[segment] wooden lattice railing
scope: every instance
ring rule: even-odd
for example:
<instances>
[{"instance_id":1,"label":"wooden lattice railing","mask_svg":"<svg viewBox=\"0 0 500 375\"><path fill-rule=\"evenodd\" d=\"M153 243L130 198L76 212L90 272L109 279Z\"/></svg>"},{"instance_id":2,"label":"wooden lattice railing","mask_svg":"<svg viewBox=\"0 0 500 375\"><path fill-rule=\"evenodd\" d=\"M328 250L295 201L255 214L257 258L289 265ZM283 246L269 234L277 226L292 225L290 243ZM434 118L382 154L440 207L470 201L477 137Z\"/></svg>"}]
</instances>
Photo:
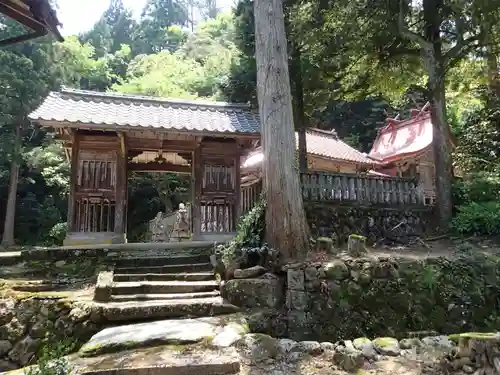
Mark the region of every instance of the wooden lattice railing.
<instances>
[{"instance_id":1,"label":"wooden lattice railing","mask_svg":"<svg viewBox=\"0 0 500 375\"><path fill-rule=\"evenodd\" d=\"M435 201L430 201L415 179L398 178L368 175L359 175L337 174L317 172L303 172L301 175L302 193L305 201L316 201L361 204L375 204L395 206L400 205L432 205ZM262 186L260 182L241 188L241 211L243 215L253 208L259 197Z\"/></svg>"},{"instance_id":2,"label":"wooden lattice railing","mask_svg":"<svg viewBox=\"0 0 500 375\"><path fill-rule=\"evenodd\" d=\"M353 202L364 204L410 205L424 205L424 196L415 179L398 178L368 175L358 175L336 174L313 172L305 172L301 174L302 191L304 200L317 201Z\"/></svg>"}]
</instances>

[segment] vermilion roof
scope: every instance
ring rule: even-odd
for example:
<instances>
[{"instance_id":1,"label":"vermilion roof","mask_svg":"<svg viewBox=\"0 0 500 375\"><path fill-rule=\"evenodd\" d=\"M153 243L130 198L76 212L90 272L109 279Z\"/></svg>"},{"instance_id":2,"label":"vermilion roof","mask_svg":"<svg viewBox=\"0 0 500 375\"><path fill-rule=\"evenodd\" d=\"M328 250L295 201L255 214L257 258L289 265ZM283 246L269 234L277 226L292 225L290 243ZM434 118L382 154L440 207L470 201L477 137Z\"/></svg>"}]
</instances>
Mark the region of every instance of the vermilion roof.
<instances>
[{"instance_id":1,"label":"vermilion roof","mask_svg":"<svg viewBox=\"0 0 500 375\"><path fill-rule=\"evenodd\" d=\"M64 89L59 92L51 92L38 109L31 114L29 118L44 125L53 126L56 122L64 126L77 126L81 124L91 127L108 129L149 128L184 131L194 131L218 133L253 133L258 135L260 130L258 114L246 105L215 102L191 101L114 93L106 93L68 89Z\"/></svg>"},{"instance_id":2,"label":"vermilion roof","mask_svg":"<svg viewBox=\"0 0 500 375\"><path fill-rule=\"evenodd\" d=\"M377 159L384 163L390 162L403 157L413 155L422 151L432 144L433 138L433 125L431 120L431 116L429 112L423 112L408 120L401 121L389 119L386 127L380 130L369 154L370 157Z\"/></svg>"},{"instance_id":3,"label":"vermilion roof","mask_svg":"<svg viewBox=\"0 0 500 375\"><path fill-rule=\"evenodd\" d=\"M376 160L373 160L367 155L358 151L341 140L338 137L335 133L316 129L308 129L306 133L306 137L307 153L310 154L334 160L346 161L364 165L376 165L380 163ZM262 150L259 148L250 154L245 160L242 166L245 168L251 167L260 164L263 159ZM296 147L298 150L298 133L296 133Z\"/></svg>"}]
</instances>

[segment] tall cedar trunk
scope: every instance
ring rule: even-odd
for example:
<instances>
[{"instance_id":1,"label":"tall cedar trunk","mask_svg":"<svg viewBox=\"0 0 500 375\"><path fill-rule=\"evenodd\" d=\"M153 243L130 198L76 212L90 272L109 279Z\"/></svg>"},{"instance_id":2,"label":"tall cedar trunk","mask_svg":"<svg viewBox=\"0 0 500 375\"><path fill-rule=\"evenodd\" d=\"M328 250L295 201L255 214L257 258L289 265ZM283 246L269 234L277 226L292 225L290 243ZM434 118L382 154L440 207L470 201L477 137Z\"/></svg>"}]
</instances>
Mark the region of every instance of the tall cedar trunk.
<instances>
[{"instance_id":1,"label":"tall cedar trunk","mask_svg":"<svg viewBox=\"0 0 500 375\"><path fill-rule=\"evenodd\" d=\"M442 44L440 32L441 18L439 10L443 5L441 0L424 0L423 4L424 8L424 34L427 41L429 41L432 47L424 50L424 55L425 63L428 74L428 86L430 97L431 111L431 115L433 126L433 146L435 165L435 178L437 197L437 207L441 230L446 230L450 223L452 216L452 184L453 176L449 132L446 113L446 107L443 58L442 49Z\"/></svg>"},{"instance_id":2,"label":"tall cedar trunk","mask_svg":"<svg viewBox=\"0 0 500 375\"><path fill-rule=\"evenodd\" d=\"M494 47L490 45L487 49L487 63L488 77L489 87L492 93L493 93L498 97L500 97L500 79L499 72L498 57Z\"/></svg>"},{"instance_id":3,"label":"tall cedar trunk","mask_svg":"<svg viewBox=\"0 0 500 375\"><path fill-rule=\"evenodd\" d=\"M282 262L303 259L307 253L309 243L308 230L302 198L298 172L295 161L295 142L287 50L282 0L256 0L254 4L255 26L255 40L257 71L257 89L264 159L263 163L264 185L267 200L266 221L266 233L268 244L280 251Z\"/></svg>"},{"instance_id":4,"label":"tall cedar trunk","mask_svg":"<svg viewBox=\"0 0 500 375\"><path fill-rule=\"evenodd\" d=\"M19 158L21 143L21 136L22 120L16 127L14 150L12 157L11 166L10 181L4 227L2 242L2 246L12 246L15 244L14 231L15 219L16 203L18 182L19 170Z\"/></svg>"},{"instance_id":5,"label":"tall cedar trunk","mask_svg":"<svg viewBox=\"0 0 500 375\"><path fill-rule=\"evenodd\" d=\"M303 81L301 65L301 53L299 48L292 41L292 52L290 68L290 73L292 85L294 86L293 94L294 112L294 120L295 128L298 134L298 144L299 166L300 171L306 171L308 166L307 155L306 132L307 125L305 117L304 98Z\"/></svg>"}]
</instances>

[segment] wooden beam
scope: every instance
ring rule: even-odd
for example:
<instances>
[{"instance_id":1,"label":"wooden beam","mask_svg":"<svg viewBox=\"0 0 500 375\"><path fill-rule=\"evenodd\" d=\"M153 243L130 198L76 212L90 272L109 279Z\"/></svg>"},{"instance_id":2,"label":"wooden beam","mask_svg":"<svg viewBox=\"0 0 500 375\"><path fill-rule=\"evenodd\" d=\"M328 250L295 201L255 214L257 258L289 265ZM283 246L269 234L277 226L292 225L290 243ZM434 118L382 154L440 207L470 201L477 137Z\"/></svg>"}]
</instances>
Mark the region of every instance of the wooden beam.
<instances>
[{"instance_id":1,"label":"wooden beam","mask_svg":"<svg viewBox=\"0 0 500 375\"><path fill-rule=\"evenodd\" d=\"M192 171L191 179L192 203L192 212L193 240L199 240L201 237L201 206L203 177L203 168L201 154L201 148L199 145L195 150L193 154Z\"/></svg>"},{"instance_id":2,"label":"wooden beam","mask_svg":"<svg viewBox=\"0 0 500 375\"><path fill-rule=\"evenodd\" d=\"M239 154L236 158L234 167L235 173L235 183L234 181L235 187L235 207L233 215L234 224L233 228L236 228L241 215L241 174L240 165L241 163Z\"/></svg>"},{"instance_id":3,"label":"wooden beam","mask_svg":"<svg viewBox=\"0 0 500 375\"><path fill-rule=\"evenodd\" d=\"M78 136L75 130L72 134L73 141L71 150L70 187L68 202L68 209L67 220L68 232L71 232L75 230L75 203L76 201L75 196L77 180L78 176L79 154L79 140Z\"/></svg>"},{"instance_id":4,"label":"wooden beam","mask_svg":"<svg viewBox=\"0 0 500 375\"><path fill-rule=\"evenodd\" d=\"M128 166L127 159L127 152L124 133L118 133L119 149L116 166L116 195L115 218L115 225L114 232L121 237L125 238L126 234L126 226L127 188L127 184L128 180L127 175L128 174L127 167Z\"/></svg>"},{"instance_id":5,"label":"wooden beam","mask_svg":"<svg viewBox=\"0 0 500 375\"><path fill-rule=\"evenodd\" d=\"M191 166L170 164L171 163L140 163L128 162L128 170L136 172L167 172L176 173L191 174L192 170Z\"/></svg>"},{"instance_id":6,"label":"wooden beam","mask_svg":"<svg viewBox=\"0 0 500 375\"><path fill-rule=\"evenodd\" d=\"M38 119L34 121L42 127L63 128L73 128L85 130L95 130L115 132L117 130L125 131L125 132L129 131L148 130L148 128L142 128L135 126L119 125L97 124L75 123L67 121L61 121ZM159 134L165 134L174 135L174 134L183 135L202 136L219 138L252 139L256 140L260 139L260 133L228 133L224 132L196 131L181 130L169 128L155 128L155 132Z\"/></svg>"}]
</instances>

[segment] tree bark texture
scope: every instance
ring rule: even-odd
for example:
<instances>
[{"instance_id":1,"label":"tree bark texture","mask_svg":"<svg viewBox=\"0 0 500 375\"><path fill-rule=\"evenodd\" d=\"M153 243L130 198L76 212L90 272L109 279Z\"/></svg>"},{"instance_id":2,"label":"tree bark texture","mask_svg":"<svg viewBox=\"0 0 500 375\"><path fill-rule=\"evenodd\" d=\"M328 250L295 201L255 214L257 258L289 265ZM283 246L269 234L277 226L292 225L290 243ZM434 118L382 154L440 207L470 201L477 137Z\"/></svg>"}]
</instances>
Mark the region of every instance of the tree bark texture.
<instances>
[{"instance_id":1,"label":"tree bark texture","mask_svg":"<svg viewBox=\"0 0 500 375\"><path fill-rule=\"evenodd\" d=\"M307 253L309 243L308 228L304 210L298 171L295 156L295 140L290 82L288 67L287 44L282 0L255 0L254 5L256 58L257 68L257 88L262 140L264 156L263 166L264 186L267 201L266 218L266 234L268 245L280 251L282 262L303 259Z\"/></svg>"},{"instance_id":2,"label":"tree bark texture","mask_svg":"<svg viewBox=\"0 0 500 375\"><path fill-rule=\"evenodd\" d=\"M433 126L433 146L435 166L435 177L438 215L441 230L446 230L451 222L452 216L452 188L453 174L450 141L450 133L446 113L445 84L445 76L444 61L440 31L440 27L442 21L439 9L443 6L440 0L424 0L423 4L424 8L424 37L429 42L427 46L422 46L425 64L428 75L428 87L430 95L431 115Z\"/></svg>"},{"instance_id":3,"label":"tree bark texture","mask_svg":"<svg viewBox=\"0 0 500 375\"><path fill-rule=\"evenodd\" d=\"M14 229L15 223L17 192L19 172L19 162L21 143L21 139L22 119L18 125L17 123L14 144L14 151L12 157L9 188L6 212L2 242L2 246L6 247L15 245Z\"/></svg>"}]
</instances>

